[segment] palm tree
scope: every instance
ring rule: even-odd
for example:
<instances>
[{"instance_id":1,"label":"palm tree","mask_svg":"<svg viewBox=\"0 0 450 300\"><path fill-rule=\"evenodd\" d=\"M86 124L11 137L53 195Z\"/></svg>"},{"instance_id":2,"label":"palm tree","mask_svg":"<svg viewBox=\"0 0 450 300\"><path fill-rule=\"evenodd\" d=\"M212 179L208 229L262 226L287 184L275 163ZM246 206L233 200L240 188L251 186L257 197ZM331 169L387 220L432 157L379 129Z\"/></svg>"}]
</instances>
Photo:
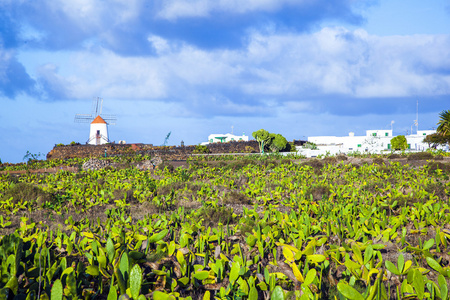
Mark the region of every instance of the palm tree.
<instances>
[{"instance_id":1,"label":"palm tree","mask_svg":"<svg viewBox=\"0 0 450 300\"><path fill-rule=\"evenodd\" d=\"M445 110L440 113L440 119L438 123L437 122L438 127L437 128L437 132L445 136L450 136L450 110L445 111Z\"/></svg>"}]
</instances>

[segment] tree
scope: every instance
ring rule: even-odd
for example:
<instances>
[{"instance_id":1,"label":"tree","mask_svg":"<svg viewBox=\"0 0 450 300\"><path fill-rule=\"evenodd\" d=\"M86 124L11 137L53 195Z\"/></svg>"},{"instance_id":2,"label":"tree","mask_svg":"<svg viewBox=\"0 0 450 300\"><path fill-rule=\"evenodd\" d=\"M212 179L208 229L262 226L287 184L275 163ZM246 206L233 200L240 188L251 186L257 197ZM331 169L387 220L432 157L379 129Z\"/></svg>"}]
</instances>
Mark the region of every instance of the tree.
<instances>
[{"instance_id":1,"label":"tree","mask_svg":"<svg viewBox=\"0 0 450 300\"><path fill-rule=\"evenodd\" d=\"M446 136L442 134L438 133L434 133L434 134L427 135L424 139L423 142L428 144L429 147L436 149L438 145L444 145L448 143L450 143L450 135Z\"/></svg>"},{"instance_id":2,"label":"tree","mask_svg":"<svg viewBox=\"0 0 450 300\"><path fill-rule=\"evenodd\" d=\"M269 143L270 143L271 137L269 132L263 129L261 129L252 133L252 135L256 140L259 144L260 152L263 153L264 153L264 147L269 145L266 144Z\"/></svg>"},{"instance_id":3,"label":"tree","mask_svg":"<svg viewBox=\"0 0 450 300\"><path fill-rule=\"evenodd\" d=\"M288 145L288 141L280 134L269 133L269 132L263 129L258 130L252 133L252 136L258 141L261 153L264 153L264 148L273 152L277 152L282 151L286 149Z\"/></svg>"},{"instance_id":4,"label":"tree","mask_svg":"<svg viewBox=\"0 0 450 300\"><path fill-rule=\"evenodd\" d=\"M400 135L391 139L391 143L392 149L397 150L405 150L408 148L407 141L404 135Z\"/></svg>"},{"instance_id":5,"label":"tree","mask_svg":"<svg viewBox=\"0 0 450 300\"><path fill-rule=\"evenodd\" d=\"M285 137L280 134L271 134L272 139L270 144L269 147L272 152L278 152L284 150L288 144L288 142Z\"/></svg>"},{"instance_id":6,"label":"tree","mask_svg":"<svg viewBox=\"0 0 450 300\"><path fill-rule=\"evenodd\" d=\"M437 129L437 133L441 134L445 136L450 136L450 110L445 111L445 110L440 113L440 119L438 123L436 124L438 125Z\"/></svg>"}]
</instances>

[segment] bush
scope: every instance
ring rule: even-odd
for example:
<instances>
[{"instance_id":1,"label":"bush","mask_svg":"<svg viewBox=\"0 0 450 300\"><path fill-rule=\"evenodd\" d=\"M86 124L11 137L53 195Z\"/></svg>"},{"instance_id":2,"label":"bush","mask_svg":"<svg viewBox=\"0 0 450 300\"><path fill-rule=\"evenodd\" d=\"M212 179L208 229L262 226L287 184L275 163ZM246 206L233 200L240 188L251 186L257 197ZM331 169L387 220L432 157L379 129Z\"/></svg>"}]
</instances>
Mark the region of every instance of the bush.
<instances>
[{"instance_id":1,"label":"bush","mask_svg":"<svg viewBox=\"0 0 450 300\"><path fill-rule=\"evenodd\" d=\"M336 156L336 159L339 161L344 161L348 160L347 156L343 154L340 154Z\"/></svg>"},{"instance_id":2,"label":"bush","mask_svg":"<svg viewBox=\"0 0 450 300\"><path fill-rule=\"evenodd\" d=\"M429 172L430 171L434 171L433 172L439 169L445 172L450 172L450 166L449 164L445 164L441 162L431 162L431 161L427 164Z\"/></svg>"},{"instance_id":3,"label":"bush","mask_svg":"<svg viewBox=\"0 0 450 300\"><path fill-rule=\"evenodd\" d=\"M400 135L391 139L391 143L392 149L397 150L406 150L408 147L407 141L405 136L404 135Z\"/></svg>"},{"instance_id":4,"label":"bush","mask_svg":"<svg viewBox=\"0 0 450 300\"><path fill-rule=\"evenodd\" d=\"M242 152L247 153L257 153L257 151L251 146L245 146L244 151Z\"/></svg>"},{"instance_id":5,"label":"bush","mask_svg":"<svg viewBox=\"0 0 450 300\"><path fill-rule=\"evenodd\" d=\"M372 162L374 163L372 164L382 165L384 162L383 158L379 157L375 157L377 158L374 158Z\"/></svg>"},{"instance_id":6,"label":"bush","mask_svg":"<svg viewBox=\"0 0 450 300\"><path fill-rule=\"evenodd\" d=\"M174 170L174 166L169 162L165 161L164 162L158 165L157 167L162 170L163 170L167 169L171 174Z\"/></svg>"},{"instance_id":7,"label":"bush","mask_svg":"<svg viewBox=\"0 0 450 300\"><path fill-rule=\"evenodd\" d=\"M314 171L316 174L321 173L321 169L324 167L324 163L321 161L317 159L313 159L302 163L302 165L304 165L312 167L314 170Z\"/></svg>"},{"instance_id":8,"label":"bush","mask_svg":"<svg viewBox=\"0 0 450 300\"><path fill-rule=\"evenodd\" d=\"M337 158L335 157L329 156L331 157L324 157L322 160L324 164L335 164L337 162Z\"/></svg>"},{"instance_id":9,"label":"bush","mask_svg":"<svg viewBox=\"0 0 450 300\"><path fill-rule=\"evenodd\" d=\"M305 149L317 150L318 149L316 144L312 142L307 142L301 146Z\"/></svg>"},{"instance_id":10,"label":"bush","mask_svg":"<svg viewBox=\"0 0 450 300\"><path fill-rule=\"evenodd\" d=\"M416 153L411 153L407 158L408 161L415 160L428 160L433 159L433 155L431 153L427 152L420 152Z\"/></svg>"},{"instance_id":11,"label":"bush","mask_svg":"<svg viewBox=\"0 0 450 300\"><path fill-rule=\"evenodd\" d=\"M223 207L208 207L202 206L198 211L198 215L193 218L195 222L199 222L202 218L204 221L202 225L209 227L213 227L217 226L220 221L223 224L227 224L234 223L233 210L232 208Z\"/></svg>"},{"instance_id":12,"label":"bush","mask_svg":"<svg viewBox=\"0 0 450 300\"><path fill-rule=\"evenodd\" d=\"M53 198L52 194L48 192L44 191L40 188L31 184L27 183L19 183L15 184L12 184L10 188L6 190L2 198L3 201L6 201L12 198L12 202L16 204L21 202L21 201L25 202L26 201L32 205L33 207L36 203L38 206L42 206L48 202L52 202Z\"/></svg>"},{"instance_id":13,"label":"bush","mask_svg":"<svg viewBox=\"0 0 450 300\"><path fill-rule=\"evenodd\" d=\"M223 201L224 204L250 204L252 203L250 198L246 195L242 193L241 193L237 190L232 190L224 196Z\"/></svg>"},{"instance_id":14,"label":"bush","mask_svg":"<svg viewBox=\"0 0 450 300\"><path fill-rule=\"evenodd\" d=\"M205 145L196 145L194 150L193 153L196 154L206 154L211 153L210 149Z\"/></svg>"}]
</instances>

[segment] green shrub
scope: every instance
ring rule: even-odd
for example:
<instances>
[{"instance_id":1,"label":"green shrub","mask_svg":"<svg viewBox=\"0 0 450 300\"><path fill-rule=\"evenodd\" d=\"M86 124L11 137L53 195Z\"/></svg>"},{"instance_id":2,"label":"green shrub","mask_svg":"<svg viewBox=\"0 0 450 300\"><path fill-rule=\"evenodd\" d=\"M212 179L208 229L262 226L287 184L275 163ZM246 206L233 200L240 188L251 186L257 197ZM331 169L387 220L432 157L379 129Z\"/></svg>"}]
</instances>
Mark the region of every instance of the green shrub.
<instances>
[{"instance_id":1,"label":"green shrub","mask_svg":"<svg viewBox=\"0 0 450 300\"><path fill-rule=\"evenodd\" d=\"M12 202L16 204L18 203L27 201L32 206L38 205L39 206L43 206L47 202L52 202L52 194L48 192L44 191L40 188L31 184L27 183L19 183L15 184L13 183L8 190L7 189L2 198L3 202L12 198Z\"/></svg>"},{"instance_id":2,"label":"green shrub","mask_svg":"<svg viewBox=\"0 0 450 300\"><path fill-rule=\"evenodd\" d=\"M312 142L307 142L301 146L305 149L317 150L318 149L316 144Z\"/></svg>"},{"instance_id":3,"label":"green shrub","mask_svg":"<svg viewBox=\"0 0 450 300\"><path fill-rule=\"evenodd\" d=\"M233 209L222 206L220 207L208 207L202 206L198 211L198 215L194 219L197 223L203 218L203 225L208 227L213 227L217 226L220 221L223 224L229 224L234 222L233 213Z\"/></svg>"},{"instance_id":4,"label":"green shrub","mask_svg":"<svg viewBox=\"0 0 450 300\"><path fill-rule=\"evenodd\" d=\"M211 153L210 149L205 145L196 145L194 150L193 153L196 154L206 154Z\"/></svg>"},{"instance_id":5,"label":"green shrub","mask_svg":"<svg viewBox=\"0 0 450 300\"><path fill-rule=\"evenodd\" d=\"M405 136L404 135L400 135L391 139L391 145L392 149L397 150L406 150L408 147L407 141Z\"/></svg>"},{"instance_id":6,"label":"green shrub","mask_svg":"<svg viewBox=\"0 0 450 300\"><path fill-rule=\"evenodd\" d=\"M167 161L162 161L164 162L157 166L159 169L163 170L167 169L171 174L174 170L174 166L171 163Z\"/></svg>"}]
</instances>

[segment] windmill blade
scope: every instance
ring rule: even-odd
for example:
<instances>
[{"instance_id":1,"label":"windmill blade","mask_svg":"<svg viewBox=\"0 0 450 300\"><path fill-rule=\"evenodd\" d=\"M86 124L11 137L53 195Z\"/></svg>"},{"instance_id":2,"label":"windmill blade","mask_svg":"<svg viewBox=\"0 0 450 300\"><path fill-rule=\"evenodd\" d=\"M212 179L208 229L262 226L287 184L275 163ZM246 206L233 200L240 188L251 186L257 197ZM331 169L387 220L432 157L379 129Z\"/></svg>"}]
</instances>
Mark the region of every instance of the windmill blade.
<instances>
[{"instance_id":1,"label":"windmill blade","mask_svg":"<svg viewBox=\"0 0 450 300\"><path fill-rule=\"evenodd\" d=\"M117 117L115 115L107 114L102 114L101 116L105 121L109 125L116 125Z\"/></svg>"},{"instance_id":2,"label":"windmill blade","mask_svg":"<svg viewBox=\"0 0 450 300\"><path fill-rule=\"evenodd\" d=\"M90 114L76 114L74 120L75 123L86 123L93 122L91 121L95 118Z\"/></svg>"},{"instance_id":3,"label":"windmill blade","mask_svg":"<svg viewBox=\"0 0 450 300\"><path fill-rule=\"evenodd\" d=\"M95 98L93 99L92 110L92 114L96 116L99 115L103 114L102 113L103 98L97 97L95 100Z\"/></svg>"}]
</instances>

